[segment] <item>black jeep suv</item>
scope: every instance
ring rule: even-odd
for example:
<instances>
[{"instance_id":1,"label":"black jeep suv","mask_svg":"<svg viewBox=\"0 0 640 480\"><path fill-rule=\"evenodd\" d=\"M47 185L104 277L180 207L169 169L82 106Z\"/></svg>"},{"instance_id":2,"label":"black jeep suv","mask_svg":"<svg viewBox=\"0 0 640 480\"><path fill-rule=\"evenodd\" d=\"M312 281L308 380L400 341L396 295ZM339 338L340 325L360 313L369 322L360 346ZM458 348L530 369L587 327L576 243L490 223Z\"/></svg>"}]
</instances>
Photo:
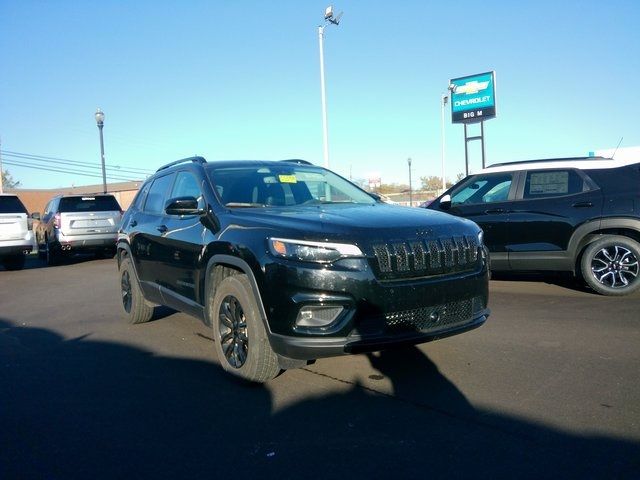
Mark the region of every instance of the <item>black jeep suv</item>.
<instances>
[{"instance_id":1,"label":"black jeep suv","mask_svg":"<svg viewBox=\"0 0 640 480\"><path fill-rule=\"evenodd\" d=\"M198 317L213 328L216 352L224 369L248 380L263 382L277 375L281 369L294 368L321 357L381 349L394 344L416 344L452 335L480 326L487 318L488 277L487 258L480 229L475 223L446 214L383 204L338 175L300 160L278 161L225 161L208 163L200 156L168 164L146 181L123 218L117 245L123 307L131 324L150 320L153 304L162 304Z\"/></svg>"},{"instance_id":2,"label":"black jeep suv","mask_svg":"<svg viewBox=\"0 0 640 480\"><path fill-rule=\"evenodd\" d=\"M630 161L614 160L597 157L538 160L494 165L464 179L429 205L429 209L443 211L473 220L483 228L486 244L490 252L492 271L565 271L580 275L593 290L605 295L624 295L640 289L640 160Z\"/></svg>"}]
</instances>

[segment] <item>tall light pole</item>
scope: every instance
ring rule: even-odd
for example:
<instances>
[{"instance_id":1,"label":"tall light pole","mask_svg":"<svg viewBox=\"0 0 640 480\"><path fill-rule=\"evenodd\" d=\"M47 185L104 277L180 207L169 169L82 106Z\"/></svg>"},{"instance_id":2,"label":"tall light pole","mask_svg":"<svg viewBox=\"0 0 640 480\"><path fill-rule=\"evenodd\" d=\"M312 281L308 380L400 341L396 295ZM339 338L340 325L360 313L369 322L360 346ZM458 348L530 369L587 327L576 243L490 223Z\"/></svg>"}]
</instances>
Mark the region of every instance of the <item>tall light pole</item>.
<instances>
[{"instance_id":1,"label":"tall light pole","mask_svg":"<svg viewBox=\"0 0 640 480\"><path fill-rule=\"evenodd\" d=\"M412 198L412 176L411 167L412 161L410 157L407 159L409 174L409 193L410 207L414 206L413 205Z\"/></svg>"},{"instance_id":2,"label":"tall light pole","mask_svg":"<svg viewBox=\"0 0 640 480\"><path fill-rule=\"evenodd\" d=\"M321 100L322 106L323 134L323 151L324 165L327 169L329 165L328 128L327 119L326 94L325 84L324 63L324 52L323 48L324 38L324 30L327 24L331 24L338 25L343 12L334 17L333 12L333 6L331 5L326 8L324 18L325 24L318 26L319 47L320 63Z\"/></svg>"},{"instance_id":3,"label":"tall light pole","mask_svg":"<svg viewBox=\"0 0 640 480\"><path fill-rule=\"evenodd\" d=\"M4 193L3 190L3 183L4 177L2 165L1 148L1 138L0 141L0 194Z\"/></svg>"},{"instance_id":4,"label":"tall light pole","mask_svg":"<svg viewBox=\"0 0 640 480\"><path fill-rule=\"evenodd\" d=\"M443 193L446 189L445 166L445 108L448 102L448 98L449 98L447 94L441 94L441 136L442 134L441 143L441 147L442 187Z\"/></svg>"},{"instance_id":5,"label":"tall light pole","mask_svg":"<svg viewBox=\"0 0 640 480\"><path fill-rule=\"evenodd\" d=\"M104 114L99 107L95 113L95 117L99 131L100 142L101 156L101 160L103 183L103 193L107 194L107 191L105 165L104 147L103 136Z\"/></svg>"}]
</instances>

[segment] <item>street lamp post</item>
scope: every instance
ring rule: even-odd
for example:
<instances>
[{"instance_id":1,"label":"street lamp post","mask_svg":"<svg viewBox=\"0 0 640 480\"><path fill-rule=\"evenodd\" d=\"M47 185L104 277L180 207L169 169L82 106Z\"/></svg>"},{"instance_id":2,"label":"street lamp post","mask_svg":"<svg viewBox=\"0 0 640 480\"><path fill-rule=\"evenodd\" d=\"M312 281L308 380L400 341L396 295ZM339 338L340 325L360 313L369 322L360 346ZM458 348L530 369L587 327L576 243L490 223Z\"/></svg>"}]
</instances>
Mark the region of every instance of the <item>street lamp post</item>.
<instances>
[{"instance_id":1,"label":"street lamp post","mask_svg":"<svg viewBox=\"0 0 640 480\"><path fill-rule=\"evenodd\" d=\"M409 157L407 160L409 172L409 195L410 207L414 206L413 205L412 198L412 174L411 169L412 159Z\"/></svg>"},{"instance_id":2,"label":"street lamp post","mask_svg":"<svg viewBox=\"0 0 640 480\"><path fill-rule=\"evenodd\" d=\"M441 94L441 136L442 134L441 143L441 157L442 179L442 187L443 193L446 189L445 166L445 108L448 102L448 98L449 98L447 94Z\"/></svg>"},{"instance_id":3,"label":"street lamp post","mask_svg":"<svg viewBox=\"0 0 640 480\"><path fill-rule=\"evenodd\" d=\"M337 26L339 23L342 13L334 17L333 12L333 6L329 5L326 9L324 18L325 22L324 25L318 26L319 47L320 63L321 102L322 106L323 136L323 155L325 168L329 167L328 127L327 116L326 95L324 66L324 51L323 47L324 39L324 30L328 22Z\"/></svg>"},{"instance_id":4,"label":"street lamp post","mask_svg":"<svg viewBox=\"0 0 640 480\"><path fill-rule=\"evenodd\" d=\"M100 144L101 154L101 160L103 183L103 193L107 194L106 175L105 166L104 145L103 138L104 114L99 107L95 113L95 117L99 131Z\"/></svg>"}]
</instances>

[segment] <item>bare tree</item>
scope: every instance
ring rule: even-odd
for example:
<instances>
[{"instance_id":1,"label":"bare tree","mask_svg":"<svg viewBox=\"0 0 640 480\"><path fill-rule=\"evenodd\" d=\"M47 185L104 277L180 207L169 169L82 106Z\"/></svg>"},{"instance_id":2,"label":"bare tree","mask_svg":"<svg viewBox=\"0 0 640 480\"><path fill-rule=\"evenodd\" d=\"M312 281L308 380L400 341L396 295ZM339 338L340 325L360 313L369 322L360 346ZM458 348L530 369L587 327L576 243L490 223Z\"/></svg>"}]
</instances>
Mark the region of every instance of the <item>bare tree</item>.
<instances>
[{"instance_id":1,"label":"bare tree","mask_svg":"<svg viewBox=\"0 0 640 480\"><path fill-rule=\"evenodd\" d=\"M4 170L1 172L1 176L2 184L3 188L16 188L20 187L21 183L20 181L14 180L12 176L8 170Z\"/></svg>"}]
</instances>

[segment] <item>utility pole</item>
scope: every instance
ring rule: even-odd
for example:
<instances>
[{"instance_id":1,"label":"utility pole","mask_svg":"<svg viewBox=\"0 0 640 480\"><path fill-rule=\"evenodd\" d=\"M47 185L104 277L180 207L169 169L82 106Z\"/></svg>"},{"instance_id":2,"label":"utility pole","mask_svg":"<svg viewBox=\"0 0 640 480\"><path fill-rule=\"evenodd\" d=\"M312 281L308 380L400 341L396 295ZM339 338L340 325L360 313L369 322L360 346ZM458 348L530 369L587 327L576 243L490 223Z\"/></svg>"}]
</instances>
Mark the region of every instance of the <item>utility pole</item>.
<instances>
[{"instance_id":1,"label":"utility pole","mask_svg":"<svg viewBox=\"0 0 640 480\"><path fill-rule=\"evenodd\" d=\"M1 141L1 136L0 138L0 194L4 193L3 189L4 177L4 172L2 166L2 161L1 150L2 146Z\"/></svg>"},{"instance_id":2,"label":"utility pole","mask_svg":"<svg viewBox=\"0 0 640 480\"><path fill-rule=\"evenodd\" d=\"M332 24L338 26L342 13L336 16L333 13L333 6L326 7L324 19L326 24L318 26L319 49L320 61L320 71L321 93L323 132L323 147L324 167L329 168L328 128L326 98L325 76L324 69L324 51L323 47L324 41L324 30L327 24Z\"/></svg>"},{"instance_id":3,"label":"utility pole","mask_svg":"<svg viewBox=\"0 0 640 480\"><path fill-rule=\"evenodd\" d=\"M95 117L99 131L100 144L101 154L101 160L103 183L103 193L107 194L106 173L105 164L104 149L103 134L104 118L105 116L99 107L95 113Z\"/></svg>"},{"instance_id":4,"label":"utility pole","mask_svg":"<svg viewBox=\"0 0 640 480\"><path fill-rule=\"evenodd\" d=\"M441 136L442 134L441 143L441 149L442 187L443 193L446 189L445 163L445 108L448 102L448 94L442 94L441 97Z\"/></svg>"},{"instance_id":5,"label":"utility pole","mask_svg":"<svg viewBox=\"0 0 640 480\"><path fill-rule=\"evenodd\" d=\"M410 157L407 160L408 164L409 174L409 195L410 207L414 206L413 205L412 196L412 176L411 167L412 161Z\"/></svg>"}]
</instances>

